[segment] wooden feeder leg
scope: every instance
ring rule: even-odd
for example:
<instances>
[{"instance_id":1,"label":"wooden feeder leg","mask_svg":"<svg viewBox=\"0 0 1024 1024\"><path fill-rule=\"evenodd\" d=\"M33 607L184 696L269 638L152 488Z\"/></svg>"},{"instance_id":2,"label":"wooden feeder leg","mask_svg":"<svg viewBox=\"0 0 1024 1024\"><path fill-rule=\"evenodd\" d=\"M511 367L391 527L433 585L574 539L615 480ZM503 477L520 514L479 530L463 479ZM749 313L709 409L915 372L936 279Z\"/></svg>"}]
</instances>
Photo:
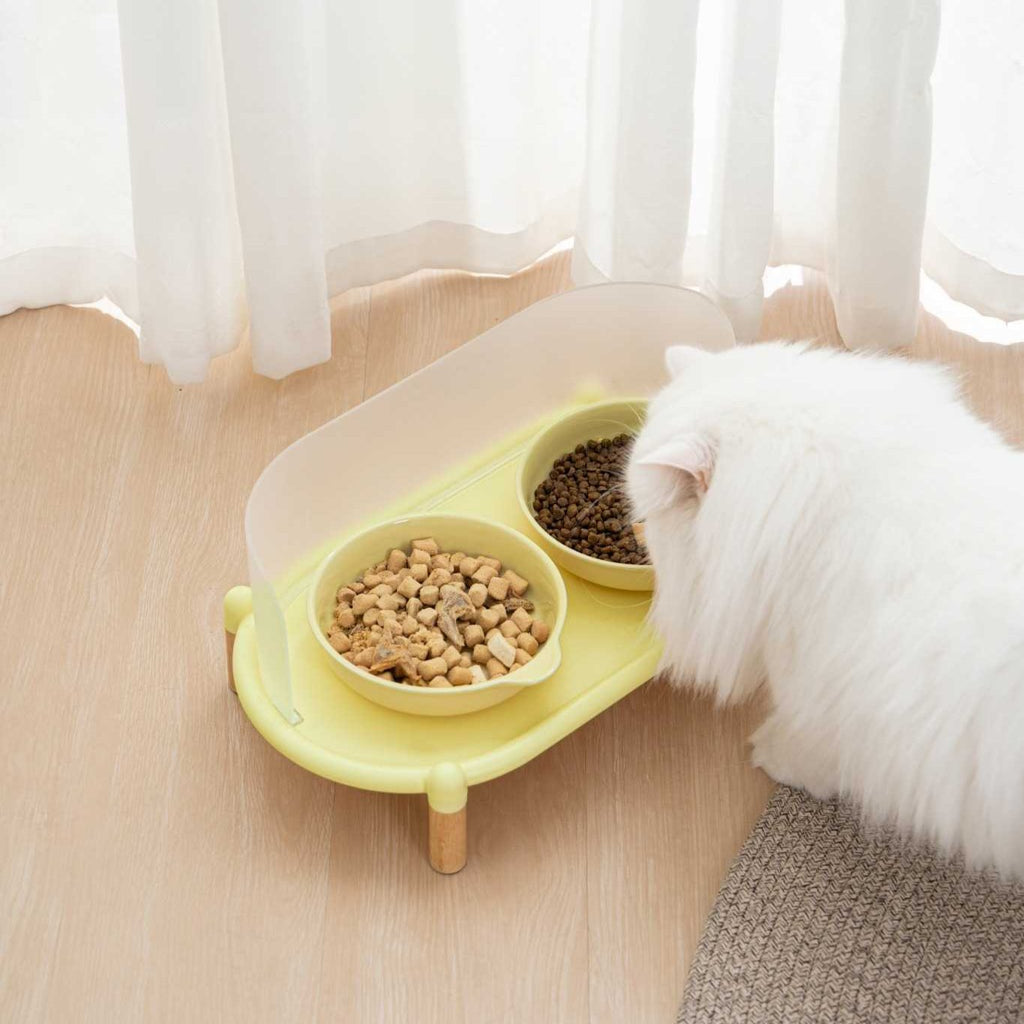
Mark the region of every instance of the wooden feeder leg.
<instances>
[{"instance_id":1,"label":"wooden feeder leg","mask_svg":"<svg viewBox=\"0 0 1024 1024\"><path fill-rule=\"evenodd\" d=\"M429 856L431 867L436 871L443 874L452 874L458 872L465 866L467 859L467 809L465 805L455 813L443 813L428 806L429 826Z\"/></svg>"},{"instance_id":2,"label":"wooden feeder leg","mask_svg":"<svg viewBox=\"0 0 1024 1024\"><path fill-rule=\"evenodd\" d=\"M235 638L235 634L225 630L225 641L228 683L230 690L237 695L233 672L233 650Z\"/></svg>"}]
</instances>

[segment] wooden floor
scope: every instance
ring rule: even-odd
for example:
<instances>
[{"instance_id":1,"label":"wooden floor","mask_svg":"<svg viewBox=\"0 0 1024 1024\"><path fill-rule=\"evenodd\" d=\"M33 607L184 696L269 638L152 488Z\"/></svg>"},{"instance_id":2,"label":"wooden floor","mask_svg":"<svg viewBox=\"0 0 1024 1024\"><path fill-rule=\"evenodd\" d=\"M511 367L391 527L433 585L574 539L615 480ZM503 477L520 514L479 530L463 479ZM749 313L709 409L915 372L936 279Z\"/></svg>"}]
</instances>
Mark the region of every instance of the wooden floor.
<instances>
[{"instance_id":1,"label":"wooden floor","mask_svg":"<svg viewBox=\"0 0 1024 1024\"><path fill-rule=\"evenodd\" d=\"M0 321L0 1021L308 1021L506 1024L670 1022L700 930L723 874L770 792L769 781L748 766L744 741L757 712L724 713L651 684L524 768L471 793L469 866L458 877L438 877L426 866L423 798L382 796L345 789L307 774L274 752L249 725L225 683L220 608L225 589L246 579L242 518L247 493L262 468L284 445L519 309L570 284L564 253L509 280L431 273L350 293L334 304L334 361L277 383L252 376L245 350L216 361L207 384L182 390L137 361L135 339L123 325L94 310L62 308L17 312ZM926 319L915 350L966 369L975 405L1018 441L1024 439L1024 350L981 346ZM765 317L765 335L835 335L830 306L819 283L774 294Z\"/></svg>"}]
</instances>

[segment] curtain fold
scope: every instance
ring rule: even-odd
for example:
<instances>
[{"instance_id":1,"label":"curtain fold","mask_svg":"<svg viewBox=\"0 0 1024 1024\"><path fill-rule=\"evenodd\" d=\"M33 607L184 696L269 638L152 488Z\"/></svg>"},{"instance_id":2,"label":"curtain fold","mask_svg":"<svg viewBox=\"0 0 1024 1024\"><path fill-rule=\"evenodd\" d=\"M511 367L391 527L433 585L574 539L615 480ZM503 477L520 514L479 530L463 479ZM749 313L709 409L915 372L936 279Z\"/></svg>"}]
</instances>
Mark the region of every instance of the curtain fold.
<instances>
[{"instance_id":1,"label":"curtain fold","mask_svg":"<svg viewBox=\"0 0 1024 1024\"><path fill-rule=\"evenodd\" d=\"M915 332L921 265L954 298L1003 319L1024 318L1024 164L1024 6L1014 0L480 0L299 0L295 3L189 0L0 0L0 310L109 297L140 325L140 354L179 382L202 380L212 358L233 348L248 329L256 371L276 378L330 358L329 298L339 291L432 266L512 273L566 238L575 239L574 280L646 280L700 287L725 309L740 341L757 336L765 265L792 262L827 270L842 335L849 345L903 345Z\"/></svg>"}]
</instances>

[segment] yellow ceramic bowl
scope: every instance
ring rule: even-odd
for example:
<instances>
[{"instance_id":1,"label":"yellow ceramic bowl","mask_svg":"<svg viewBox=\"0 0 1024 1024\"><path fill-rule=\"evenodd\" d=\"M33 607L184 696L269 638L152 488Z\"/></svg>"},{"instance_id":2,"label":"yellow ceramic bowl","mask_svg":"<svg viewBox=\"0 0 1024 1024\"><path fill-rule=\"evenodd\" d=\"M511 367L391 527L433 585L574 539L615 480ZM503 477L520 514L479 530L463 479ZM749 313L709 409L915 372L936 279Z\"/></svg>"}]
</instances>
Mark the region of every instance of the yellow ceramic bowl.
<instances>
[{"instance_id":1,"label":"yellow ceramic bowl","mask_svg":"<svg viewBox=\"0 0 1024 1024\"><path fill-rule=\"evenodd\" d=\"M567 610L567 591L558 569L537 545L508 526L471 516L448 514L424 514L389 520L352 537L325 560L314 577L309 592L307 609L310 626L337 675L362 696L385 707L413 714L441 716L465 714L493 706L526 687L533 686L553 675L561 661L559 641ZM534 603L538 615L549 625L551 634L532 661L509 674L484 683L445 689L411 686L379 678L345 660L328 644L325 632L333 617L336 589L353 580L368 567L382 561L393 548L408 550L411 540L433 536L443 550L482 554L498 558L531 583L526 595Z\"/></svg>"},{"instance_id":2,"label":"yellow ceramic bowl","mask_svg":"<svg viewBox=\"0 0 1024 1024\"><path fill-rule=\"evenodd\" d=\"M575 551L554 538L537 522L533 510L533 496L537 487L547 476L557 458L587 441L613 437L624 432L635 435L643 425L647 407L647 399L619 399L600 402L575 411L561 418L545 429L533 440L520 463L517 479L517 493L521 508L534 530L536 540L560 566L578 576L603 586L630 591L646 591L654 588L654 574L652 566L621 564L595 558Z\"/></svg>"}]
</instances>

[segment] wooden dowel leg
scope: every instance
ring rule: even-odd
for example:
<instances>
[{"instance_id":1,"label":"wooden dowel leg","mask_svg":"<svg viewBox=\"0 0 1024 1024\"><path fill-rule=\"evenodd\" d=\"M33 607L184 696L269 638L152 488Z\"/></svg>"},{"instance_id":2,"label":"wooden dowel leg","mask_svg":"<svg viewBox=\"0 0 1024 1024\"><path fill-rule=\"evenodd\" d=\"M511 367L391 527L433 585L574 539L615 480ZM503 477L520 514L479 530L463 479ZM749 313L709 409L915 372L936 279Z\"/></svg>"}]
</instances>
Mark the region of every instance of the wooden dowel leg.
<instances>
[{"instance_id":1,"label":"wooden dowel leg","mask_svg":"<svg viewBox=\"0 0 1024 1024\"><path fill-rule=\"evenodd\" d=\"M233 672L233 652L235 637L234 633L225 630L225 642L228 684L231 691L237 695Z\"/></svg>"},{"instance_id":2,"label":"wooden dowel leg","mask_svg":"<svg viewBox=\"0 0 1024 1024\"><path fill-rule=\"evenodd\" d=\"M452 874L458 872L465 866L467 858L467 810L466 806L453 813L442 813L428 806L429 824L429 856L431 867L436 871L443 874Z\"/></svg>"}]
</instances>

